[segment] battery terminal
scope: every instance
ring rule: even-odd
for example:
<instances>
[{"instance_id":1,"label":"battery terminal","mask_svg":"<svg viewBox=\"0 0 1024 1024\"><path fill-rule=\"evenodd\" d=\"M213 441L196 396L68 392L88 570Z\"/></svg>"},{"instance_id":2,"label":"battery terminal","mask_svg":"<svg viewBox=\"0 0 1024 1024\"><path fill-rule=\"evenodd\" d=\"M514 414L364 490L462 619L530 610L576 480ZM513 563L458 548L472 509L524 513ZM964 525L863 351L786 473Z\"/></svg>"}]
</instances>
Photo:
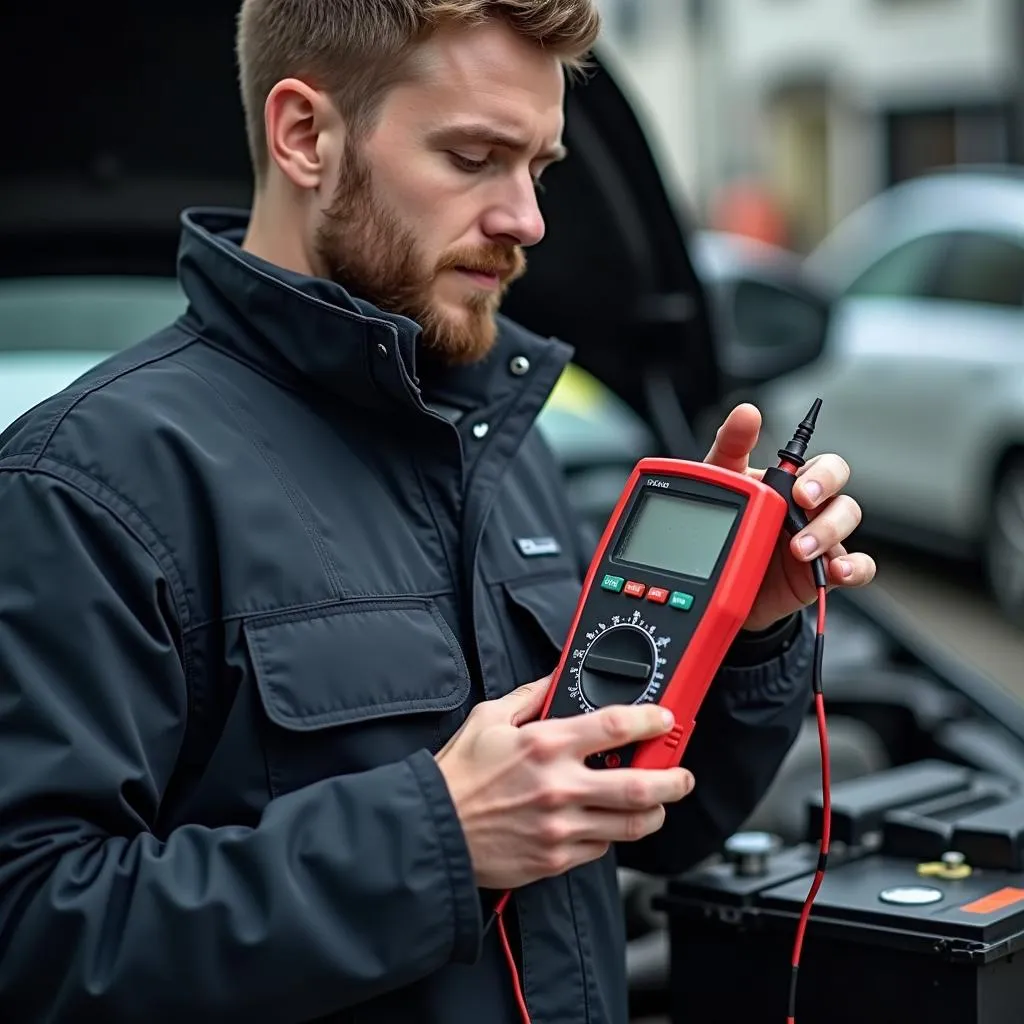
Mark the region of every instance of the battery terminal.
<instances>
[{"instance_id":1,"label":"battery terminal","mask_svg":"<svg viewBox=\"0 0 1024 1024\"><path fill-rule=\"evenodd\" d=\"M946 851L939 861L924 862L917 865L917 875L951 881L963 880L971 876L974 869L967 863L965 855L958 851Z\"/></svg>"}]
</instances>

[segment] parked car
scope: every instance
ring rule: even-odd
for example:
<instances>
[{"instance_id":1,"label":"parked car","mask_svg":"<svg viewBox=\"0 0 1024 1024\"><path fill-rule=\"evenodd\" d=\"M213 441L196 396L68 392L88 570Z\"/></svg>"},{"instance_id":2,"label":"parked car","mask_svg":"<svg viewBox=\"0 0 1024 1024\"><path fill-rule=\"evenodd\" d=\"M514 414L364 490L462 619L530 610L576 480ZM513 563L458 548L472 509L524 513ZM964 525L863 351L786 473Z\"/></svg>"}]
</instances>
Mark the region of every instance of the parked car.
<instances>
[{"instance_id":1,"label":"parked car","mask_svg":"<svg viewBox=\"0 0 1024 1024\"><path fill-rule=\"evenodd\" d=\"M93 12L76 16L61 34L48 33L44 4L18 8L16 31L0 36L0 56L13 77L43 66L50 69L31 105L13 105L6 127L12 137L29 137L40 122L50 129L39 145L15 148L0 173L0 384L3 419L52 391L100 357L95 340L123 345L173 316L181 301L173 278L180 207L195 204L246 205L250 186L244 137L229 60L235 4L206 2L168 7L120 5L117 29ZM791 372L816 354L827 322L827 303L794 271L716 257L669 199L636 116L599 57L589 81L569 93L566 134L571 159L551 170L543 200L549 235L531 254L531 272L511 291L506 312L542 335L557 335L576 346L576 361L545 409L542 424L565 469L572 499L583 521L603 525L635 460L648 453L702 458L712 430L735 395L754 391L773 373ZM1024 708L999 687L948 656L912 627L883 596L869 591L833 596L824 663L835 780L931 756L1024 779ZM649 899L661 883L623 872L621 878L628 927L631 996L635 1012L664 1009L668 999L666 932ZM795 840L803 834L802 801L818 787L818 749L812 718L750 824ZM794 296L804 295L819 339L794 341L777 325L794 322ZM786 309L771 314L771 288L778 286ZM144 51L129 41L147 39Z\"/></svg>"},{"instance_id":2,"label":"parked car","mask_svg":"<svg viewBox=\"0 0 1024 1024\"><path fill-rule=\"evenodd\" d=\"M820 360L771 383L758 394L772 437L783 434L811 391L824 399L817 443L844 452L857 467L853 490L863 506L871 530L914 547L982 562L994 597L1009 619L1024 627L1024 176L1016 170L943 171L903 183L877 196L844 221L805 261L807 272L836 298L825 353Z\"/></svg>"}]
</instances>

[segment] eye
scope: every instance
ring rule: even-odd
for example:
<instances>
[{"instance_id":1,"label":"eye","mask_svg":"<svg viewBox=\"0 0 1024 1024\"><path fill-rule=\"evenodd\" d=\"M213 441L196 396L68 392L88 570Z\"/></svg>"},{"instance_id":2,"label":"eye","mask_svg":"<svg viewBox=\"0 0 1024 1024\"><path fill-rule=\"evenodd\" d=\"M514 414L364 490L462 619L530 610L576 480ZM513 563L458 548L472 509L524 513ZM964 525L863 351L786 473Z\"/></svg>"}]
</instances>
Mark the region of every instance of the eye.
<instances>
[{"instance_id":1,"label":"eye","mask_svg":"<svg viewBox=\"0 0 1024 1024\"><path fill-rule=\"evenodd\" d=\"M480 160L475 160L464 156L456 152L449 152L449 157L455 166L462 171L469 173L477 173L483 170L489 162L487 158Z\"/></svg>"},{"instance_id":2,"label":"eye","mask_svg":"<svg viewBox=\"0 0 1024 1024\"><path fill-rule=\"evenodd\" d=\"M473 174L479 173L485 170L491 162L491 157L486 157L482 159L473 159L465 156L455 151L449 151L447 155L456 168L466 173ZM538 175L532 178L533 186L536 193L541 194L546 190Z\"/></svg>"}]
</instances>

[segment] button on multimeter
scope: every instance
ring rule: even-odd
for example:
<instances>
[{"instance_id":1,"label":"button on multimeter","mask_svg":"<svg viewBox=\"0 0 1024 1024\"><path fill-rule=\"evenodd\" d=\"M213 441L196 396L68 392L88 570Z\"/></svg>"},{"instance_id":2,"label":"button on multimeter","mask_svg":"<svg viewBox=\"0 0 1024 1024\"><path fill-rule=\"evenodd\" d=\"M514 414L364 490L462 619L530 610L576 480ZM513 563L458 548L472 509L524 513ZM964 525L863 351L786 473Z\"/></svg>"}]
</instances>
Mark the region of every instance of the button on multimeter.
<instances>
[{"instance_id":1,"label":"button on multimeter","mask_svg":"<svg viewBox=\"0 0 1024 1024\"><path fill-rule=\"evenodd\" d=\"M688 611L692 608L694 600L693 595L681 591L670 592L664 588L656 587L648 588L646 584L636 581L627 581L623 577L607 574L603 577L601 585L602 589L618 593L622 593L635 598L643 598L645 595L650 602L658 604L666 604L675 610Z\"/></svg>"}]
</instances>

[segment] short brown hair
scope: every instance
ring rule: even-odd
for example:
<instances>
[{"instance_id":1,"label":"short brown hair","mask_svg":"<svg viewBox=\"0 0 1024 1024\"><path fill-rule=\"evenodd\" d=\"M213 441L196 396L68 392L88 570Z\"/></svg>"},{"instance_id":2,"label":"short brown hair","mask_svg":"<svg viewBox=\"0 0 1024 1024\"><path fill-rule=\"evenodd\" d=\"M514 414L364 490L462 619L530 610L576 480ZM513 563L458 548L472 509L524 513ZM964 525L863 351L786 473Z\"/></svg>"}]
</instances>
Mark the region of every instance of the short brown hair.
<instances>
[{"instance_id":1,"label":"short brown hair","mask_svg":"<svg viewBox=\"0 0 1024 1024\"><path fill-rule=\"evenodd\" d=\"M504 20L521 36L554 53L571 72L580 69L599 32L600 18L592 0L242 0L237 29L237 58L249 146L257 182L264 176L268 158L264 119L265 100L278 80L297 76L328 92L356 134L370 125L382 97L405 75L407 54L442 24L479 24L491 19Z\"/></svg>"}]
</instances>

